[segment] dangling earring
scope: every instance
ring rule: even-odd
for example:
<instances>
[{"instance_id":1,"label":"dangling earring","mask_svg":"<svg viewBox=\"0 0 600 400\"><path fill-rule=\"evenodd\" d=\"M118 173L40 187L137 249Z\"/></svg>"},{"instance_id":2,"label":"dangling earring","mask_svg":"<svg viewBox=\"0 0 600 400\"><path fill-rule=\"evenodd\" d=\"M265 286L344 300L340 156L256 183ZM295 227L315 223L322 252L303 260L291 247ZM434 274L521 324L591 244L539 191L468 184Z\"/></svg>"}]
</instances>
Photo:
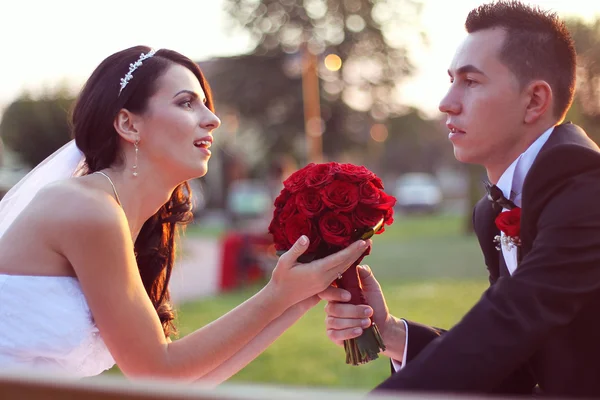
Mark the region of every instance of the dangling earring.
<instances>
[{"instance_id":1,"label":"dangling earring","mask_svg":"<svg viewBox=\"0 0 600 400\"><path fill-rule=\"evenodd\" d=\"M135 153L135 157L133 167L133 176L136 177L138 176L137 168L138 160L138 154L139 150L138 145L139 143L139 139L136 139L134 143Z\"/></svg>"}]
</instances>

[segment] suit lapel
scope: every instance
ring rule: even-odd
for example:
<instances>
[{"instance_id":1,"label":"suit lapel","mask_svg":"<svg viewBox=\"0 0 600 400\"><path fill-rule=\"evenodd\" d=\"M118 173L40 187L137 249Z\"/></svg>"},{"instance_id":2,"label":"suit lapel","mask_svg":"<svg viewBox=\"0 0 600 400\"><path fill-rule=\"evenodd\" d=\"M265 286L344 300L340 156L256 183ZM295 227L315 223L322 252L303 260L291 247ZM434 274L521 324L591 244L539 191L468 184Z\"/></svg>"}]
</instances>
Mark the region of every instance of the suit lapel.
<instances>
[{"instance_id":1,"label":"suit lapel","mask_svg":"<svg viewBox=\"0 0 600 400\"><path fill-rule=\"evenodd\" d=\"M489 272L491 283L495 282L499 276L504 275L500 268L500 253L496 248L496 244L493 239L500 233L495 224L495 218L499 213L492 208L492 204L485 195L475 206L473 219L474 225L474 229L484 256L484 259Z\"/></svg>"},{"instance_id":2,"label":"suit lapel","mask_svg":"<svg viewBox=\"0 0 600 400\"><path fill-rule=\"evenodd\" d=\"M501 234L496 226L494 221L499 212L493 210L491 202L484 196L475 206L473 218L474 228L489 271L491 283L495 282L500 277L511 276L501 251L497 250L494 240L495 236ZM597 150L598 146L589 138L581 128L569 122L556 126L553 132L540 151L530 170L534 170L540 154L556 146L564 144L575 144ZM522 211L525 215L528 211L529 200L526 191L528 180L531 174L527 173L523 183ZM522 247L517 247L517 268L527 251L522 251Z\"/></svg>"},{"instance_id":3,"label":"suit lapel","mask_svg":"<svg viewBox=\"0 0 600 400\"><path fill-rule=\"evenodd\" d=\"M542 178L547 175L547 166L543 166L538 162L543 154L548 151L557 146L571 144L586 147L592 150L599 151L597 144L591 140L581 128L574 124L567 122L566 123L556 126L549 138L534 161L525 178L523 183L522 198L522 217L521 234L529 236L525 231L533 210L540 207L535 203L540 201L535 194L540 192L535 187L545 186L547 183L542 182ZM518 248L517 259L518 265L528 251L528 246L523 246ZM559 168L565 169L565 164L560 163L554 163L554 165L559 165ZM550 175L555 178L555 175Z\"/></svg>"}]
</instances>

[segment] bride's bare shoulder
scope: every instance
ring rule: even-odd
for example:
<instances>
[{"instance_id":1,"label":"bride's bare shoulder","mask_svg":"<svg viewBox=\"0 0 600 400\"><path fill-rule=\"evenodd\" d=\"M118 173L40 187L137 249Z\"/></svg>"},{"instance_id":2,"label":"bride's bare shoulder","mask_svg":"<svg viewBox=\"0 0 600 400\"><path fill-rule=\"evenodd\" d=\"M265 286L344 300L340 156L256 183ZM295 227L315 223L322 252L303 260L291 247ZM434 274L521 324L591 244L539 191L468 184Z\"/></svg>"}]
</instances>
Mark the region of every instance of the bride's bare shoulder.
<instances>
[{"instance_id":1,"label":"bride's bare shoulder","mask_svg":"<svg viewBox=\"0 0 600 400\"><path fill-rule=\"evenodd\" d=\"M82 177L68 179L50 184L40 190L30 204L30 213L41 212L48 221L66 223L75 222L79 224L86 222L95 223L99 222L106 223L118 223L123 216L122 210L113 197L107 192L96 187L90 183L88 177Z\"/></svg>"}]
</instances>

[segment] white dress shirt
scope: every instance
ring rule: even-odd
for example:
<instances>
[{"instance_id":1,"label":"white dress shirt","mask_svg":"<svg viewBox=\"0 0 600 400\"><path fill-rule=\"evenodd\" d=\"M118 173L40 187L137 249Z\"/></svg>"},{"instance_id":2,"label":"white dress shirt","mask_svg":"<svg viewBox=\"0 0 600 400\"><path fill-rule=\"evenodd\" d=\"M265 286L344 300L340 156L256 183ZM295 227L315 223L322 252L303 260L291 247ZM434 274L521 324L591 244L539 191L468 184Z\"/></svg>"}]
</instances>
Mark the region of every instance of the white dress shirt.
<instances>
[{"instance_id":1,"label":"white dress shirt","mask_svg":"<svg viewBox=\"0 0 600 400\"><path fill-rule=\"evenodd\" d=\"M512 163L502 175L498 181L497 186L502 192L505 197L513 201L517 207L521 207L521 202L523 183L526 176L539 152L550 136L554 128L552 127L546 131L523 153ZM517 248L514 246L503 246L501 247L507 268L512 276L517 267ZM509 210L503 209L502 213ZM501 236L505 236L502 231Z\"/></svg>"},{"instance_id":2,"label":"white dress shirt","mask_svg":"<svg viewBox=\"0 0 600 400\"><path fill-rule=\"evenodd\" d=\"M555 127L553 126L547 130L534 141L527 150L520 155L505 171L501 176L497 184L498 187L506 198L512 200L516 206L521 207L521 199L524 180L539 152L550 136ZM517 267L517 249L513 246L508 247L502 245L502 251L508 270L512 276ZM401 364L392 359L393 368L397 371L401 370L406 363L408 343L408 326L407 321L403 320L406 330L406 337L403 358ZM508 211L506 208L502 212ZM504 237L504 232L500 234Z\"/></svg>"}]
</instances>

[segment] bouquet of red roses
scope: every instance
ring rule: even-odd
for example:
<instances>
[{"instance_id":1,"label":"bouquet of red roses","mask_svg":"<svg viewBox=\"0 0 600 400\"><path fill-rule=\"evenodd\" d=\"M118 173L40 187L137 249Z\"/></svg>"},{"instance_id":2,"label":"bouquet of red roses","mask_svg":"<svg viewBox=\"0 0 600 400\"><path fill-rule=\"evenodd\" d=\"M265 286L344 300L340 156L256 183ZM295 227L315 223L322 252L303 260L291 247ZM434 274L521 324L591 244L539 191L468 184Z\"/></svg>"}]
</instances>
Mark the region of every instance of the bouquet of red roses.
<instances>
[{"instance_id":1,"label":"bouquet of red roses","mask_svg":"<svg viewBox=\"0 0 600 400\"><path fill-rule=\"evenodd\" d=\"M290 175L283 183L284 187L274 202L275 208L273 218L269 227L269 233L273 236L275 248L279 255L288 250L301 235L306 235L310 240L309 249L298 259L302 263L325 257L342 249L359 239L367 239L373 235L383 233L385 224L390 225L393 221L393 207L397 199L385 193L382 181L372 172L363 166L330 162L319 164L312 163ZM372 323L360 337L345 341L346 363L354 365L362 364L378 358L379 351L386 349L376 325ZM369 247L357 261L335 282L337 286L348 290L351 294L350 304L366 304L356 266L371 252Z\"/></svg>"}]
</instances>

